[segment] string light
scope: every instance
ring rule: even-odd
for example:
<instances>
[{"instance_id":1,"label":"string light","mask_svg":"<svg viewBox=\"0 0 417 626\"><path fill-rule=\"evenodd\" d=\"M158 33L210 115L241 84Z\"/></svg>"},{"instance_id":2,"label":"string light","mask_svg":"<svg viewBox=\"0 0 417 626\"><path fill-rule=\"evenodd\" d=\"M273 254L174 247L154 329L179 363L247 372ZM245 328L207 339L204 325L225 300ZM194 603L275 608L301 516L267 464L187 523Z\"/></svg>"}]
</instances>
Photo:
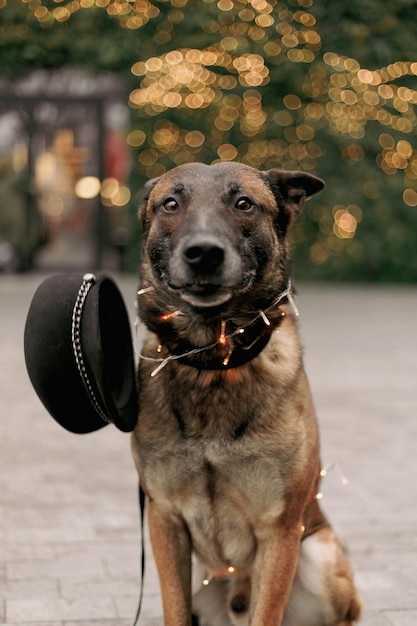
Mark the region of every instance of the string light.
<instances>
[{"instance_id":1,"label":"string light","mask_svg":"<svg viewBox=\"0 0 417 626\"><path fill-rule=\"evenodd\" d=\"M228 566L226 570L221 574L219 576L220 578L224 578L230 575L237 573L237 569L233 566ZM213 576L211 575L206 575L206 576L202 581L202 585L204 586L208 586L211 582L213 580Z\"/></svg>"},{"instance_id":2,"label":"string light","mask_svg":"<svg viewBox=\"0 0 417 626\"><path fill-rule=\"evenodd\" d=\"M327 477L329 470L335 470L339 476L339 479L342 485L347 485L349 481L344 473L340 467L337 463L330 463L321 469L320 474L321 478ZM323 492L318 492L315 499L321 500L324 496Z\"/></svg>"},{"instance_id":3,"label":"string light","mask_svg":"<svg viewBox=\"0 0 417 626\"><path fill-rule=\"evenodd\" d=\"M152 286L150 286L146 288L143 288L137 291L138 296L139 295L142 295L147 293L155 289L154 288L153 286Z\"/></svg>"},{"instance_id":4,"label":"string light","mask_svg":"<svg viewBox=\"0 0 417 626\"><path fill-rule=\"evenodd\" d=\"M349 481L338 464L336 463L331 463L324 467L320 472L320 476L322 477L326 477L328 473L328 471L333 470L334 470L338 473L340 481L343 485L347 485Z\"/></svg>"},{"instance_id":5,"label":"string light","mask_svg":"<svg viewBox=\"0 0 417 626\"><path fill-rule=\"evenodd\" d=\"M173 318L178 316L179 315L183 315L183 313L179 310L174 310L176 311L166 313L159 317L160 321L166 321Z\"/></svg>"},{"instance_id":6,"label":"string light","mask_svg":"<svg viewBox=\"0 0 417 626\"><path fill-rule=\"evenodd\" d=\"M165 367L169 360L169 356L168 358L163 360L151 373L151 377L153 378L154 377Z\"/></svg>"},{"instance_id":7,"label":"string light","mask_svg":"<svg viewBox=\"0 0 417 626\"><path fill-rule=\"evenodd\" d=\"M298 309L296 305L291 291L288 291L287 297L295 316L298 317L299 317L300 314Z\"/></svg>"},{"instance_id":8,"label":"string light","mask_svg":"<svg viewBox=\"0 0 417 626\"><path fill-rule=\"evenodd\" d=\"M271 326L271 322L270 321L264 312L265 311L259 310L259 313L262 319L266 326Z\"/></svg>"},{"instance_id":9,"label":"string light","mask_svg":"<svg viewBox=\"0 0 417 626\"><path fill-rule=\"evenodd\" d=\"M279 303L283 298L287 297L289 303L292 309L295 316L298 318L300 314L293 297L292 282L290 277L287 284L287 289L279 295L277 299L274 302L275 305L279 304ZM285 316L285 311L284 314Z\"/></svg>"},{"instance_id":10,"label":"string light","mask_svg":"<svg viewBox=\"0 0 417 626\"><path fill-rule=\"evenodd\" d=\"M223 359L222 364L223 366L227 366L228 364L233 351L231 350L230 350L227 356Z\"/></svg>"}]
</instances>

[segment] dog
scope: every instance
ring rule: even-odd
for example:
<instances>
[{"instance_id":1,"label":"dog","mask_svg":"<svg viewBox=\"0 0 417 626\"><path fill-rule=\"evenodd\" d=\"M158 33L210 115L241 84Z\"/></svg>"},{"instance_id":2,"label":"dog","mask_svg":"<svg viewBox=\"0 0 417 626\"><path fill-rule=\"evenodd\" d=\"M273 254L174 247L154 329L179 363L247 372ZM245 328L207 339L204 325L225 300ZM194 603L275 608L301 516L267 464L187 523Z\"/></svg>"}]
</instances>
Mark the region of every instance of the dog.
<instances>
[{"instance_id":1,"label":"dog","mask_svg":"<svg viewBox=\"0 0 417 626\"><path fill-rule=\"evenodd\" d=\"M305 199L322 190L324 182L310 174L273 169L263 173L241 163L220 162L210 165L195 163L181 165L147 184L139 215L143 230L143 252L140 267L139 314L149 331L144 342L139 368L139 420L132 437L133 454L143 490L147 496L150 539L159 576L166 626L189 626L198 617L202 626L244 625L259 626L349 626L360 618L362 604L354 585L353 573L343 547L320 509L317 497L321 468L315 411L303 365L295 318L297 313L292 295L288 228L302 209ZM192 596L192 578L200 577L200 589ZM192 565L194 555L201 569Z\"/></svg>"}]
</instances>

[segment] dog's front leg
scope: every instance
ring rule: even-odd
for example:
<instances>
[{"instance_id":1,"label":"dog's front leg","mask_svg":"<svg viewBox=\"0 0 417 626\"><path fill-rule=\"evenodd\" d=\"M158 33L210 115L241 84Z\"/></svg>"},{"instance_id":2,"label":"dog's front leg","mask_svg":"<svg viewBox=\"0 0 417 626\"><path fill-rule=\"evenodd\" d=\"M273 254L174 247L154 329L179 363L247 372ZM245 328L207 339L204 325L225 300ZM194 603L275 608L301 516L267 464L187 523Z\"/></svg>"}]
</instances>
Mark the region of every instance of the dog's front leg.
<instances>
[{"instance_id":1,"label":"dog's front leg","mask_svg":"<svg viewBox=\"0 0 417 626\"><path fill-rule=\"evenodd\" d=\"M149 526L151 543L159 577L164 611L164 620L165 626L190 626L191 622L191 543L188 531L183 521L171 515L165 511L161 511L155 503L150 500L148 511Z\"/></svg>"},{"instance_id":2,"label":"dog's front leg","mask_svg":"<svg viewBox=\"0 0 417 626\"><path fill-rule=\"evenodd\" d=\"M250 607L250 626L277 626L282 623L283 616L289 597L298 564L301 536L300 525L293 528L287 528L280 525L257 537L258 541L258 547L252 575L252 589Z\"/></svg>"}]
</instances>

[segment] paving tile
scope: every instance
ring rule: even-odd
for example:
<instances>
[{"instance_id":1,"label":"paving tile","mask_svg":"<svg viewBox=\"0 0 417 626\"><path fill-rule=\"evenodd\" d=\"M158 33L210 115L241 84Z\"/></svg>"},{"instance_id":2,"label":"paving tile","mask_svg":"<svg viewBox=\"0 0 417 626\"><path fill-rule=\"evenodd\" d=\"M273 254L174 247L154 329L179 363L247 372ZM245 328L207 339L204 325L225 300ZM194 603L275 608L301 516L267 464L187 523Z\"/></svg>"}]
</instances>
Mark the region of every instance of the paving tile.
<instances>
[{"instance_id":1,"label":"paving tile","mask_svg":"<svg viewBox=\"0 0 417 626\"><path fill-rule=\"evenodd\" d=\"M55 552L53 546L24 544L11 544L3 542L2 549L2 555L6 563L9 561L32 560L50 560L55 556Z\"/></svg>"},{"instance_id":2,"label":"paving tile","mask_svg":"<svg viewBox=\"0 0 417 626\"><path fill-rule=\"evenodd\" d=\"M60 582L60 589L62 597L68 600L72 600L83 597L98 598L118 597L127 595L132 597L139 596L139 582L134 580L131 576L122 578L118 577L104 576L98 577L92 576L86 577L84 571L81 576L73 579L66 578L62 578Z\"/></svg>"},{"instance_id":3,"label":"paving tile","mask_svg":"<svg viewBox=\"0 0 417 626\"><path fill-rule=\"evenodd\" d=\"M391 620L389 621L388 617L380 612L369 612L365 611L362 620L359 622L360 626L392 626Z\"/></svg>"},{"instance_id":4,"label":"paving tile","mask_svg":"<svg viewBox=\"0 0 417 626\"><path fill-rule=\"evenodd\" d=\"M417 589L414 588L414 584L410 583L406 588L400 587L396 587L389 589L371 588L373 589L361 589L361 593L365 608L366 607L370 610L381 610L383 611L394 610L398 608L405 609L416 609L417 605Z\"/></svg>"},{"instance_id":5,"label":"paving tile","mask_svg":"<svg viewBox=\"0 0 417 626\"><path fill-rule=\"evenodd\" d=\"M85 558L80 547L78 554L72 555L65 557L56 557L52 559L36 561L37 560L17 561L9 563L7 567L7 573L9 580L27 580L43 578L79 578L80 574L84 577L88 576L92 577L99 576L104 574L102 561Z\"/></svg>"},{"instance_id":6,"label":"paving tile","mask_svg":"<svg viewBox=\"0 0 417 626\"><path fill-rule=\"evenodd\" d=\"M81 437L64 431L46 412L32 388L25 370L22 341L26 312L41 275L0 277L2 320L0 327L0 518L0 626L131 626L137 608L140 574L140 538L137 496L137 478L130 452L129 436L111 426ZM417 532L417 485L410 478L417 474L415 446L417 439L415 372L417 368L417 334L415 330L417 288L304 285L299 286L300 329L305 350L306 366L319 416L323 463L337 463L350 481L343 487L336 469L323 482L323 506L348 547L365 605L362 626L409 626L417 623ZM141 626L162 626L162 610L157 576L149 545ZM117 277L127 303L131 306L137 278Z\"/></svg>"},{"instance_id":7,"label":"paving tile","mask_svg":"<svg viewBox=\"0 0 417 626\"><path fill-rule=\"evenodd\" d=\"M53 579L42 579L18 581L2 581L0 587L0 598L7 599L32 598L36 598L41 595L52 596L58 594L58 588L57 581Z\"/></svg>"},{"instance_id":8,"label":"paving tile","mask_svg":"<svg viewBox=\"0 0 417 626\"><path fill-rule=\"evenodd\" d=\"M62 626L132 626L132 621L118 619L116 620L105 620L95 621L97 620L91 621L92 620L87 621L81 620L83 621L72 622L74 621L68 622L66 621Z\"/></svg>"},{"instance_id":9,"label":"paving tile","mask_svg":"<svg viewBox=\"0 0 417 626\"><path fill-rule=\"evenodd\" d=\"M161 619L162 613L162 603L159 593L146 593L144 597L141 609L141 616L140 623L142 623L142 619ZM139 599L139 593L134 597L120 596L115 599L118 614L124 618L129 618L130 616L132 623L137 611Z\"/></svg>"},{"instance_id":10,"label":"paving tile","mask_svg":"<svg viewBox=\"0 0 417 626\"><path fill-rule=\"evenodd\" d=\"M40 544L49 543L56 544L60 543L94 541L96 537L96 533L88 522L84 527L75 528L67 527L63 528L55 527L12 527L9 531L7 541L11 543L29 543Z\"/></svg>"},{"instance_id":11,"label":"paving tile","mask_svg":"<svg viewBox=\"0 0 417 626\"><path fill-rule=\"evenodd\" d=\"M7 621L9 622L0 623L0 626L63 626L65 625L61 622L53 621L42 622L36 621L38 622L11 622Z\"/></svg>"},{"instance_id":12,"label":"paving tile","mask_svg":"<svg viewBox=\"0 0 417 626\"><path fill-rule=\"evenodd\" d=\"M412 610L408 611L402 611L388 612L387 616L390 621L390 625L395 626L415 626L417 623L417 610Z\"/></svg>"},{"instance_id":13,"label":"paving tile","mask_svg":"<svg viewBox=\"0 0 417 626\"><path fill-rule=\"evenodd\" d=\"M79 599L72 601L68 601L58 598L40 598L36 599L27 599L11 600L6 602L6 613L8 621L13 622L37 621L40 622L73 620L73 621L89 619L113 619L117 617L113 603L111 599Z\"/></svg>"}]
</instances>

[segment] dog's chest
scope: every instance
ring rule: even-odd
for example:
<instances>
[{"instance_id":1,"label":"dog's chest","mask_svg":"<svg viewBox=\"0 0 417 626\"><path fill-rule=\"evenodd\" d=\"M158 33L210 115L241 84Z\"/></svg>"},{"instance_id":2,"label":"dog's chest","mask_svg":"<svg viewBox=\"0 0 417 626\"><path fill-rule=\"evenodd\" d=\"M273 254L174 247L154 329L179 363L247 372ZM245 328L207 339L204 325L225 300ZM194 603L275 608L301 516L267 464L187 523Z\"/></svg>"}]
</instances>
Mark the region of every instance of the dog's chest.
<instances>
[{"instance_id":1,"label":"dog's chest","mask_svg":"<svg viewBox=\"0 0 417 626\"><path fill-rule=\"evenodd\" d=\"M274 523L284 509L284 497L288 487L288 463L283 460L282 443L272 441L270 437L252 436L248 429L238 439L235 434L227 436L219 429L219 436L185 436L179 428L170 432L165 431L158 437L140 443L140 463L146 488L152 498L168 515L177 516L185 521L191 535L194 549L211 572L221 572L232 566L242 570L250 567L255 552L257 540L253 533L253 528L260 528Z\"/></svg>"},{"instance_id":2,"label":"dog's chest","mask_svg":"<svg viewBox=\"0 0 417 626\"><path fill-rule=\"evenodd\" d=\"M149 377L145 367L141 372L141 410L134 440L137 463L144 486L154 503L167 515L185 520L190 532L194 549L209 569L219 571L230 566L245 569L250 567L259 537L255 537L254 530L270 529L284 510L285 499L292 490L294 478L303 471L306 436L302 417L307 407L303 402L296 408L282 377L270 376L258 365L258 370L245 368L238 379L211 380L199 377L188 381L170 378L167 367L158 381Z\"/></svg>"},{"instance_id":3,"label":"dog's chest","mask_svg":"<svg viewBox=\"0 0 417 626\"><path fill-rule=\"evenodd\" d=\"M150 460L148 467L152 482L158 482L158 490L166 493L167 498L178 506L184 502L188 506L190 500L205 500L215 506L220 499L225 506L225 500L232 501L235 507L243 508L250 504L251 515L262 514L273 508L281 498L285 482L285 478L279 459L265 453L261 454L258 446L219 439L201 441L190 439L174 447L173 455L168 452L162 459L158 454L158 459Z\"/></svg>"}]
</instances>

